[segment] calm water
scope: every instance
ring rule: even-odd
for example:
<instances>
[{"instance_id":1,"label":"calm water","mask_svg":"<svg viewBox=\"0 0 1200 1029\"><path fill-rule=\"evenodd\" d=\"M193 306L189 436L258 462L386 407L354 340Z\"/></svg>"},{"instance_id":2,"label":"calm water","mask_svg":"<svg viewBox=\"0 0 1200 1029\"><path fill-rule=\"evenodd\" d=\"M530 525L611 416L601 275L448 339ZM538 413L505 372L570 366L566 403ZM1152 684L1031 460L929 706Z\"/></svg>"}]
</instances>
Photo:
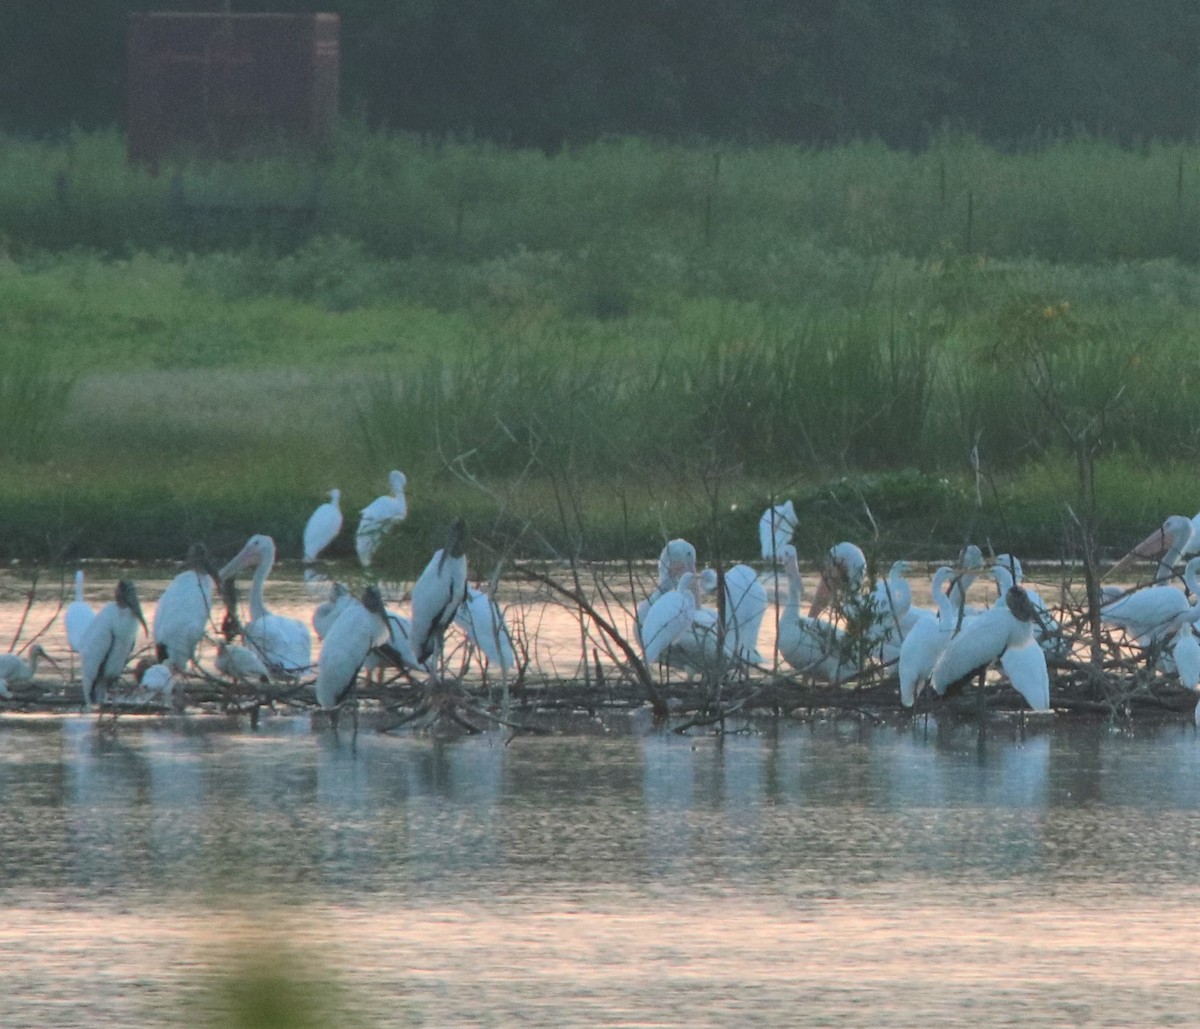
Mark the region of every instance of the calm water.
<instances>
[{"instance_id":1,"label":"calm water","mask_svg":"<svg viewBox=\"0 0 1200 1029\"><path fill-rule=\"evenodd\" d=\"M0 1019L5 1025L185 1025L219 1002L226 975L262 963L319 983L329 1025L745 1026L812 1025L1195 1025L1195 956L1200 950L1200 739L1191 725L1141 725L1128 732L1059 718L1020 728L997 718L981 734L973 724L838 721L772 726L721 741L654 735L637 716L566 737L435 741L424 737L338 736L300 716L264 718L259 732L222 718L122 719L114 733L83 717L0 716L0 943L4 972Z\"/></svg>"}]
</instances>

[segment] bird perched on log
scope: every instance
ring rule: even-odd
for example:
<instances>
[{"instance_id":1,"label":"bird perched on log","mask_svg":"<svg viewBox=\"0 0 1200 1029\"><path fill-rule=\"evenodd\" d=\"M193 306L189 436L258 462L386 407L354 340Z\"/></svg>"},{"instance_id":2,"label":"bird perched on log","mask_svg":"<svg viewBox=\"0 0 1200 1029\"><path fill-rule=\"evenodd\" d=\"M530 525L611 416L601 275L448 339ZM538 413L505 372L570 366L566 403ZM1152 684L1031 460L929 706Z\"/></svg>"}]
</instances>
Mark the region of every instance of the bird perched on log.
<instances>
[{"instance_id":1,"label":"bird perched on log","mask_svg":"<svg viewBox=\"0 0 1200 1029\"><path fill-rule=\"evenodd\" d=\"M400 667L404 661L388 643L389 631L388 615L377 586L367 586L360 601L348 604L331 627L323 642L318 659L318 673L314 688L321 707L328 711L335 711L348 699L362 667L372 651L377 651L387 660Z\"/></svg>"},{"instance_id":2,"label":"bird perched on log","mask_svg":"<svg viewBox=\"0 0 1200 1029\"><path fill-rule=\"evenodd\" d=\"M132 651L136 638L138 623L148 633L135 585L131 580L123 579L116 584L114 600L99 611L85 635L81 650L83 702L86 711L93 702L102 704L106 701L108 687L119 678Z\"/></svg>"},{"instance_id":3,"label":"bird perched on log","mask_svg":"<svg viewBox=\"0 0 1200 1029\"><path fill-rule=\"evenodd\" d=\"M454 618L461 604L466 600L467 564L465 553L467 533L465 522L457 517L450 525L445 546L435 552L412 589L411 633L410 642L418 661L429 670L438 667L444 634ZM430 658L438 658L431 667Z\"/></svg>"}]
</instances>

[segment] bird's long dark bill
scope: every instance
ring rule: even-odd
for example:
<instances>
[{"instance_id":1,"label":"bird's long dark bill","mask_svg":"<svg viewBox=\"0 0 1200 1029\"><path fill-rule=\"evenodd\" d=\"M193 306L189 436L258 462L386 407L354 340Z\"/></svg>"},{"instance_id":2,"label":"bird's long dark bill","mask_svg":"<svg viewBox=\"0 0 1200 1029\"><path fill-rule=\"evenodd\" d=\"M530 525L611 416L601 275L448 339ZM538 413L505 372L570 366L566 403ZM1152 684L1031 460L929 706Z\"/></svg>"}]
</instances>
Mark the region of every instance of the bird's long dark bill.
<instances>
[{"instance_id":1,"label":"bird's long dark bill","mask_svg":"<svg viewBox=\"0 0 1200 1029\"><path fill-rule=\"evenodd\" d=\"M131 610L143 628L143 633L148 636L148 627L139 604L136 600L131 606Z\"/></svg>"}]
</instances>

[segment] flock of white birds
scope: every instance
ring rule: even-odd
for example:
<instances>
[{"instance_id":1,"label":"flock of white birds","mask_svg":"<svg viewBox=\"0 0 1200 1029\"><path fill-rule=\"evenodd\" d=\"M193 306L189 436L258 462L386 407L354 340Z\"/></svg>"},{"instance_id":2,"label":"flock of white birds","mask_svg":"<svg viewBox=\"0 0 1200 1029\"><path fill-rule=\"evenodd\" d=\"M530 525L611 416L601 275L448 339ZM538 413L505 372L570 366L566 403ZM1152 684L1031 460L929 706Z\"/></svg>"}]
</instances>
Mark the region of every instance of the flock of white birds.
<instances>
[{"instance_id":1,"label":"flock of white birds","mask_svg":"<svg viewBox=\"0 0 1200 1029\"><path fill-rule=\"evenodd\" d=\"M901 703L911 708L926 684L938 695L996 665L1035 712L1051 709L1047 655L1062 654L1067 646L1052 613L1022 577L1021 563L1008 554L985 561L979 547L965 546L955 564L938 567L931 577L932 610L913 606L906 561L895 561L886 578L869 583L863 550L846 541L829 548L809 610L802 612L803 586L793 535L798 522L790 500L770 506L759 521L761 554L769 569L761 575L747 564L698 572L696 547L682 538L669 541L660 553L657 588L637 606L634 626L646 665L703 674L714 669L764 667L757 640L769 606L768 585L779 595L779 573L787 578L786 598L778 605L776 648L781 659L805 677L839 685L871 666L896 665ZM227 612L215 661L217 672L240 683L295 682L314 673L315 699L327 710L336 710L351 696L358 675L392 667L439 674L445 632L454 622L506 687L516 664L512 635L494 597L467 584L466 526L457 518L412 588L409 617L389 612L377 587L368 585L359 598L335 581L309 623L268 610L264 591L277 555L273 538L257 533L219 570L200 544L191 549L188 569L175 577L157 601L152 630L147 627L134 582L121 579L111 602L95 612L84 598L83 571L75 573L75 597L62 616L68 643L80 657L83 706L102 704L127 665L141 630L153 636L156 659L137 662L136 677L143 689L167 694L196 661L197 648L213 624L214 597L224 596ZM1195 692L1200 689L1200 555L1187 562L1178 588L1175 564L1200 544L1200 519L1171 516L1108 573L1120 572L1140 557L1157 562L1153 584L1132 590L1104 587L1100 617ZM367 570L387 534L407 517L404 473L391 471L388 492L362 509L354 540L359 562ZM319 581L310 571L344 526L339 489L309 517L302 534L306 581ZM49 654L37 643L24 655L0 654L0 697L12 697L7 684L31 680ZM984 572L995 580L998 599L988 608L967 604L969 587ZM250 569L249 622L240 624L233 582ZM702 594L717 592L719 610L704 606ZM314 663L312 631L321 645Z\"/></svg>"}]
</instances>

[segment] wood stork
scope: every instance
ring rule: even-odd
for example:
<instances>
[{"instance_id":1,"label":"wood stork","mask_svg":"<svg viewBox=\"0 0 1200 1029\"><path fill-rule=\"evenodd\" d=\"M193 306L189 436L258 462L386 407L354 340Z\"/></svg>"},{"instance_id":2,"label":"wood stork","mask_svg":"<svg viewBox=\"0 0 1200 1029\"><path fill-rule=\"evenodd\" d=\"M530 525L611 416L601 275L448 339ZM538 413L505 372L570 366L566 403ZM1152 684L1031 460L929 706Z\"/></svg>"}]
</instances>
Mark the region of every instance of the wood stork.
<instances>
[{"instance_id":1,"label":"wood stork","mask_svg":"<svg viewBox=\"0 0 1200 1029\"><path fill-rule=\"evenodd\" d=\"M1038 614L1038 627L1034 630L1039 644L1048 655L1061 655L1066 649L1059 622L1048 609L1039 592L1024 582L1022 569L1019 559L1005 554L997 557L991 569L991 573L996 582L999 591L997 603L1002 602L1012 584L1021 586Z\"/></svg>"},{"instance_id":2,"label":"wood stork","mask_svg":"<svg viewBox=\"0 0 1200 1029\"><path fill-rule=\"evenodd\" d=\"M407 517L407 504L405 495L406 477L400 470L392 470L389 475L390 494L380 496L361 510L359 523L356 533L356 550L363 568L370 567L373 558L385 535Z\"/></svg>"},{"instance_id":3,"label":"wood stork","mask_svg":"<svg viewBox=\"0 0 1200 1029\"><path fill-rule=\"evenodd\" d=\"M779 620L778 648L785 661L800 672L825 681L840 682L856 673L857 666L844 655L846 637L842 629L822 620L801 615L802 581L799 569L796 548L789 543L781 552L789 584L788 596Z\"/></svg>"},{"instance_id":4,"label":"wood stork","mask_svg":"<svg viewBox=\"0 0 1200 1029\"><path fill-rule=\"evenodd\" d=\"M389 630L388 643L393 653L387 657L377 648L371 651L363 665L363 671L367 672L369 677L375 672L382 681L384 669L389 666L416 670L422 667L416 658L411 646L411 623L409 619L402 616L387 612L386 616Z\"/></svg>"},{"instance_id":5,"label":"wood stork","mask_svg":"<svg viewBox=\"0 0 1200 1029\"><path fill-rule=\"evenodd\" d=\"M34 643L25 656L11 653L0 654L0 677L11 684L28 683L36 674L39 662L43 659L57 668L57 665L41 644Z\"/></svg>"},{"instance_id":6,"label":"wood stork","mask_svg":"<svg viewBox=\"0 0 1200 1029\"><path fill-rule=\"evenodd\" d=\"M355 602L347 586L339 582L334 582L330 587L328 599L317 606L312 616L311 624L319 639L323 640L330 627L347 604Z\"/></svg>"},{"instance_id":7,"label":"wood stork","mask_svg":"<svg viewBox=\"0 0 1200 1029\"><path fill-rule=\"evenodd\" d=\"M931 680L936 693L943 696L949 687L999 660L1011 683L1035 711L1049 711L1049 678L1045 655L1033 635L1038 613L1021 587L1013 586L1007 591L1003 602L972 618L947 645L935 663Z\"/></svg>"},{"instance_id":8,"label":"wood stork","mask_svg":"<svg viewBox=\"0 0 1200 1029\"><path fill-rule=\"evenodd\" d=\"M789 499L782 503L773 505L765 510L759 521L759 534L762 559L776 564L782 563L781 555L783 547L791 543L798 521L793 501Z\"/></svg>"},{"instance_id":9,"label":"wood stork","mask_svg":"<svg viewBox=\"0 0 1200 1029\"><path fill-rule=\"evenodd\" d=\"M209 625L214 591L214 578L210 559L204 544L196 543L189 548L188 561L189 569L174 577L158 600L153 620L153 637L159 661L168 663L175 672L182 673L195 658L195 652Z\"/></svg>"},{"instance_id":10,"label":"wood stork","mask_svg":"<svg viewBox=\"0 0 1200 1029\"><path fill-rule=\"evenodd\" d=\"M308 627L300 620L271 613L264 603L264 585L275 562L276 550L274 540L266 534L256 534L250 538L240 552L219 571L219 579L231 579L244 567L255 567L249 599L252 619L241 631L247 645L256 651L270 672L294 677L306 671L312 665L312 643Z\"/></svg>"},{"instance_id":11,"label":"wood stork","mask_svg":"<svg viewBox=\"0 0 1200 1029\"><path fill-rule=\"evenodd\" d=\"M445 547L436 551L412 588L411 607L412 647L419 663L431 671L440 665L440 654L443 636L466 597L467 577L467 563L465 553L467 530L464 520L456 518L451 522ZM439 660L431 668L430 659L436 656Z\"/></svg>"},{"instance_id":12,"label":"wood stork","mask_svg":"<svg viewBox=\"0 0 1200 1029\"><path fill-rule=\"evenodd\" d=\"M917 610L917 619L908 631L900 647L898 665L901 699L905 707L912 707L921 690L930 677L937 659L951 639L956 628L956 611L946 593L947 586L955 574L955 569L949 566L941 566L936 570L932 579L932 595L937 611Z\"/></svg>"},{"instance_id":13,"label":"wood stork","mask_svg":"<svg viewBox=\"0 0 1200 1029\"><path fill-rule=\"evenodd\" d=\"M116 586L114 599L99 611L85 635L81 649L83 704L87 711L93 702L103 704L107 697L107 690L120 676L136 642L138 623L148 632L141 609L135 584L131 580L121 579Z\"/></svg>"},{"instance_id":14,"label":"wood stork","mask_svg":"<svg viewBox=\"0 0 1200 1029\"><path fill-rule=\"evenodd\" d=\"M333 711L340 707L350 695L362 666L373 649L386 644L389 636L387 613L377 587L368 585L363 593L361 602L352 603L344 609L330 628L322 644L318 660L318 672L314 687L317 699L323 709Z\"/></svg>"},{"instance_id":15,"label":"wood stork","mask_svg":"<svg viewBox=\"0 0 1200 1029\"><path fill-rule=\"evenodd\" d=\"M86 600L84 594L84 571L80 569L75 571L74 582L74 599L67 607L64 613L64 624L69 646L73 652L79 653L83 637L95 616L95 611Z\"/></svg>"},{"instance_id":16,"label":"wood stork","mask_svg":"<svg viewBox=\"0 0 1200 1029\"><path fill-rule=\"evenodd\" d=\"M305 563L311 563L317 560L323 550L334 540L341 530L343 523L343 517L340 507L341 489L334 488L328 492L329 501L317 507L309 518L303 530L303 559Z\"/></svg>"}]
</instances>

